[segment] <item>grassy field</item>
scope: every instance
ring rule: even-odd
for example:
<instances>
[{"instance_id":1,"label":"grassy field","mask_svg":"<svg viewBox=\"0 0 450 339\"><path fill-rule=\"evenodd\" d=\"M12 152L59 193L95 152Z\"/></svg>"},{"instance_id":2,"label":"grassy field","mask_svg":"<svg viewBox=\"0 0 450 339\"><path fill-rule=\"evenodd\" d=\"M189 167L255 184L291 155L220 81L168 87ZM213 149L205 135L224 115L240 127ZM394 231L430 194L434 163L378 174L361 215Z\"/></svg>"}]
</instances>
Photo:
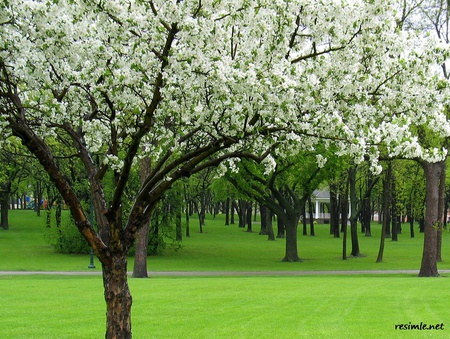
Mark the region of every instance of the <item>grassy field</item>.
<instances>
[{"instance_id":1,"label":"grassy field","mask_svg":"<svg viewBox=\"0 0 450 339\"><path fill-rule=\"evenodd\" d=\"M225 226L223 216L219 216L214 220L210 216L204 228L204 233L199 233L196 219L191 220L191 238L183 237L182 249L178 251L168 248L162 255L149 257L148 270L153 271L246 271L285 270L367 270L390 269L419 269L422 254L423 236L416 228L415 238L410 238L408 225L404 226L403 234L399 235L399 242L393 242L387 238L383 263L375 263L378 251L380 238L380 225L374 224L371 238L359 233L359 240L362 257L342 260L342 238L336 239L329 235L329 225L316 225L316 237L298 235L299 254L303 261L299 263L280 262L284 255L285 240L267 241L267 237L258 234L258 224L253 225L254 233L249 233L235 225ZM9 231L0 231L0 270L81 271L88 271L89 255L64 255L54 253L53 248L44 241L43 231L45 221L44 216L38 218L33 211L11 211L11 223ZM444 261L438 265L440 269L450 269L450 261L445 259L450 257L450 233L444 230L442 254ZM133 268L133 258L129 258L129 269ZM350 237L348 237L348 255L350 252Z\"/></svg>"},{"instance_id":2,"label":"grassy field","mask_svg":"<svg viewBox=\"0 0 450 339\"><path fill-rule=\"evenodd\" d=\"M450 312L447 302L450 298L450 284L446 273L440 278L418 278L411 274L379 275L283 276L179 277L154 277L150 279L130 279L130 286L133 296L133 333L135 338L410 338L448 338L450 334ZM183 249L179 251L168 250L163 255L149 258L149 271L228 270L234 271L289 270L419 269L423 237L417 232L416 238L410 239L406 230L397 243L387 240L384 263L375 264L379 238L379 227L374 225L373 238L360 237L361 252L366 256L344 261L340 259L343 239L333 239L328 233L328 225L317 225L316 237L299 236L299 250L303 263L282 263L284 240L270 242L257 233L257 224L254 233L248 233L234 226L223 226L223 221L219 218L215 221L209 219L202 235L198 233L195 223L191 223L191 237L183 239ZM0 292L2 299L0 306L0 338L104 338L105 314L101 276L65 276L40 274L29 276L0 275ZM43 217L37 218L30 210L11 213L11 230L0 232L0 270L65 270L88 271L89 257L54 254L42 237ZM444 324L442 330L395 330L395 325L402 324ZM443 260L448 257L449 234L444 233ZM438 268L450 268L445 260Z\"/></svg>"}]
</instances>

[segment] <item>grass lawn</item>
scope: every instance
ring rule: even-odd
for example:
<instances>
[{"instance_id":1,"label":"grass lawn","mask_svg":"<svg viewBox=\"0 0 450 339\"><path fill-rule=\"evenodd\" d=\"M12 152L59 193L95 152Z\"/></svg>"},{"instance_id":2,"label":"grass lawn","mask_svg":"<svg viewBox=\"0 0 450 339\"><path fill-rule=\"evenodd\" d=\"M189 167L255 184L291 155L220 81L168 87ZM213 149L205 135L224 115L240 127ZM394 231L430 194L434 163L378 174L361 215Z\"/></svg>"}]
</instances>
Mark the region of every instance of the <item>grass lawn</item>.
<instances>
[{"instance_id":1,"label":"grass lawn","mask_svg":"<svg viewBox=\"0 0 450 339\"><path fill-rule=\"evenodd\" d=\"M447 304L450 294L448 278L417 278L413 276L381 276L313 276L291 277L234 277L172 278L130 279L130 286L134 297L133 316L133 333L135 338L410 338L448 338L450 334L450 311ZM2 295L0 329L0 338L84 338L88 339L104 337L104 310L102 296L101 277L35 276L0 276L0 291ZM444 323L444 330L395 330L395 324Z\"/></svg>"},{"instance_id":2,"label":"grass lawn","mask_svg":"<svg viewBox=\"0 0 450 339\"><path fill-rule=\"evenodd\" d=\"M395 338L450 337L450 310L447 302L450 298L450 273L438 278L418 278L413 275L395 275L303 276L160 277L129 280L133 298L133 333L135 338L375 338L386 337ZM234 225L223 227L223 219L207 220L203 235L199 233L194 220L191 225L191 237L183 239L183 249L179 251L168 250L162 255L149 258L149 271L203 271L226 270L234 271L297 270L419 269L423 238L417 231L416 238L410 239L407 227L396 243L386 240L385 263L375 264L379 243L379 225L373 225L373 237L359 236L362 257L341 261L342 239L333 239L328 233L328 225L317 225L315 237L299 235L299 253L304 262L299 263L281 263L285 246L282 239L270 242L258 234L258 225L254 224L255 233L248 233ZM106 320L101 276L60 276L56 275L0 276L0 292L2 299L0 306L0 338L103 338ZM89 258L86 254L76 256L55 254L43 239L44 216L38 219L32 211L11 211L11 227L9 231L0 231L0 270L39 270L88 271ZM443 324L443 330L395 330L395 324ZM449 269L449 235L445 231L443 249L444 262L439 264L439 269Z\"/></svg>"}]
</instances>

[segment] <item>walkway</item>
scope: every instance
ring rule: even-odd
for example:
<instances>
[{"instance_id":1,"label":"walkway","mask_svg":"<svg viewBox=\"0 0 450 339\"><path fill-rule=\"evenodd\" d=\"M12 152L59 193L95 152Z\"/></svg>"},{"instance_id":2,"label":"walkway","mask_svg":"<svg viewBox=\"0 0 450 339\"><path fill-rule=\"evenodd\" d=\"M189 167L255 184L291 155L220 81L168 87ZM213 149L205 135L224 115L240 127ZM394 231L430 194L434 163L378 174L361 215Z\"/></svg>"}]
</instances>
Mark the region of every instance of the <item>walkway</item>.
<instances>
[{"instance_id":1,"label":"walkway","mask_svg":"<svg viewBox=\"0 0 450 339\"><path fill-rule=\"evenodd\" d=\"M149 271L148 273L149 277L181 277L188 276L190 277L219 276L308 276L315 275L319 276L330 275L381 275L404 274L418 275L419 270L349 270L345 271L339 270L329 270L327 271ZM0 271L0 275L49 275L84 276L82 275L90 276L101 275L101 271ZM450 273L450 270L439 270L440 275ZM132 272L127 272L131 276Z\"/></svg>"}]
</instances>

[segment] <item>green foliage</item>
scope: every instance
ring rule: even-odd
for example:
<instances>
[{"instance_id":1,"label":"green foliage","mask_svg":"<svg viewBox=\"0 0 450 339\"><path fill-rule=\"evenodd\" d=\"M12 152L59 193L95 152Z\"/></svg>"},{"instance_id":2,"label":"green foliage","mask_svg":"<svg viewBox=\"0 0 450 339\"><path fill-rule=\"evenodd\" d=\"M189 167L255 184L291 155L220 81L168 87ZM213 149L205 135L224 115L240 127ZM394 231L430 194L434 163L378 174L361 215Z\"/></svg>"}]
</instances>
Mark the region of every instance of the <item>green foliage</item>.
<instances>
[{"instance_id":1,"label":"green foliage","mask_svg":"<svg viewBox=\"0 0 450 339\"><path fill-rule=\"evenodd\" d=\"M50 228L46 223L44 230L45 237L47 241L54 249L57 253L70 254L88 254L90 250L89 246L76 227L72 218L69 213L65 213L65 216L62 220L61 225L57 225L54 218L50 218ZM54 216L54 208L45 212Z\"/></svg>"}]
</instances>

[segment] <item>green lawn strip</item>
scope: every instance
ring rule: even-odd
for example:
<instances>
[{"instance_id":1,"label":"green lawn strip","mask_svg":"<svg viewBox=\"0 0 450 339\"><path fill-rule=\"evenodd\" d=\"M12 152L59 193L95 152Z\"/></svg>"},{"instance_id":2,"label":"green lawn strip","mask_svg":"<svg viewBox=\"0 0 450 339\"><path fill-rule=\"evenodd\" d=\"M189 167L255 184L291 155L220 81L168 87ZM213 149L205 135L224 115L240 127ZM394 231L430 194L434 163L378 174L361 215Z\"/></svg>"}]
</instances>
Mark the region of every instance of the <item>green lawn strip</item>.
<instances>
[{"instance_id":1,"label":"green lawn strip","mask_svg":"<svg viewBox=\"0 0 450 339\"><path fill-rule=\"evenodd\" d=\"M362 257L342 260L342 238L335 239L329 233L329 225L316 225L316 236L303 236L299 229L298 242L299 254L304 262L298 263L285 263L280 261L285 252L285 240L268 241L266 236L258 234L260 225L256 222L253 226L254 232L249 233L235 225L224 226L224 215L219 215L214 219L209 215L202 234L198 232L197 219L191 218L191 237L184 237L181 250L176 251L169 246L161 255L150 256L148 260L148 271L265 271L318 270L368 270L419 269L423 245L423 235L416 230L416 238L410 238L408 225L403 225L404 230L396 243L387 238L383 263L375 263L380 241L380 225L375 222L372 226L372 237L366 237L359 232L359 240ZM40 218L32 211L10 211L11 230L6 231L0 230L0 270L63 271L93 271L87 268L89 264L89 255L67 255L54 253L54 249L45 242L43 229L45 225L45 211ZM444 230L442 253L444 261L437 266L441 269L450 269L450 235ZM129 270L133 269L133 258L129 257ZM348 238L347 254L351 251L350 236ZM100 263L95 259L96 271L100 271Z\"/></svg>"},{"instance_id":2,"label":"green lawn strip","mask_svg":"<svg viewBox=\"0 0 450 339\"><path fill-rule=\"evenodd\" d=\"M358 275L354 276L313 276L291 277L286 276L238 277L162 277L147 279L130 279L130 286L133 296L133 333L135 338L375 338L387 337L392 338L421 337L447 338L450 334L450 311L447 306L450 295L447 278L418 278L412 275ZM37 276L0 276L0 292L2 296L0 338L103 338L105 325L101 277L81 276ZM395 324L417 324L424 323L431 324L444 323L444 329L423 331L415 330L395 331Z\"/></svg>"}]
</instances>

